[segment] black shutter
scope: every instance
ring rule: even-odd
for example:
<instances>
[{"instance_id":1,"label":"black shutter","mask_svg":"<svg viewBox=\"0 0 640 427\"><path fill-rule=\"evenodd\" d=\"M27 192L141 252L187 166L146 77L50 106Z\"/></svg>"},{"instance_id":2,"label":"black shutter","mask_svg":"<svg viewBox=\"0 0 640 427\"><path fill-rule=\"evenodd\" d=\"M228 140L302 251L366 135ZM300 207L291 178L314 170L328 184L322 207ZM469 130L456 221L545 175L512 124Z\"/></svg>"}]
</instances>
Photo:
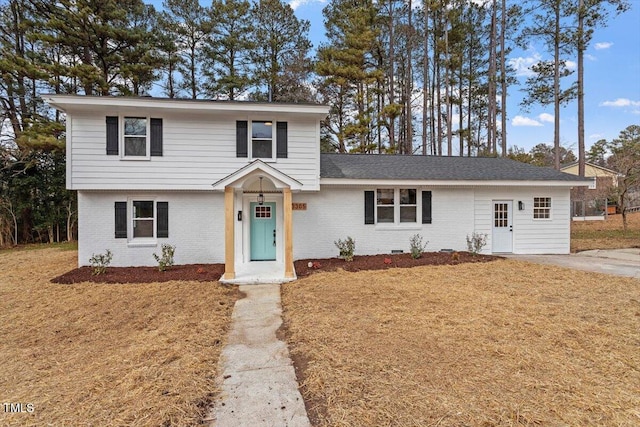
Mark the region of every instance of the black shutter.
<instances>
[{"instance_id":1,"label":"black shutter","mask_svg":"<svg viewBox=\"0 0 640 427\"><path fill-rule=\"evenodd\" d=\"M287 158L288 154L288 126L287 122L277 122L277 131L276 135L277 141L277 158Z\"/></svg>"},{"instance_id":2,"label":"black shutter","mask_svg":"<svg viewBox=\"0 0 640 427\"><path fill-rule=\"evenodd\" d=\"M364 191L364 211L365 209L364 218L364 224L374 224L375 220L374 212L375 206L375 200L374 191Z\"/></svg>"},{"instance_id":3,"label":"black shutter","mask_svg":"<svg viewBox=\"0 0 640 427\"><path fill-rule=\"evenodd\" d=\"M157 215L157 238L168 238L169 234L168 211L168 202L157 202L157 209L156 207Z\"/></svg>"},{"instance_id":4,"label":"black shutter","mask_svg":"<svg viewBox=\"0 0 640 427\"><path fill-rule=\"evenodd\" d=\"M127 238L127 202L115 202L115 238Z\"/></svg>"},{"instance_id":5,"label":"black shutter","mask_svg":"<svg viewBox=\"0 0 640 427\"><path fill-rule=\"evenodd\" d=\"M248 157L248 121L236 121L236 157Z\"/></svg>"},{"instance_id":6,"label":"black shutter","mask_svg":"<svg viewBox=\"0 0 640 427\"><path fill-rule=\"evenodd\" d=\"M118 155L118 143L119 137L118 120L118 116L106 116L106 155Z\"/></svg>"},{"instance_id":7,"label":"black shutter","mask_svg":"<svg viewBox=\"0 0 640 427\"><path fill-rule=\"evenodd\" d=\"M432 191L422 191L422 224L432 224Z\"/></svg>"},{"instance_id":8,"label":"black shutter","mask_svg":"<svg viewBox=\"0 0 640 427\"><path fill-rule=\"evenodd\" d=\"M163 120L160 118L150 118L150 156L163 156L163 132L162 128L163 124Z\"/></svg>"}]
</instances>

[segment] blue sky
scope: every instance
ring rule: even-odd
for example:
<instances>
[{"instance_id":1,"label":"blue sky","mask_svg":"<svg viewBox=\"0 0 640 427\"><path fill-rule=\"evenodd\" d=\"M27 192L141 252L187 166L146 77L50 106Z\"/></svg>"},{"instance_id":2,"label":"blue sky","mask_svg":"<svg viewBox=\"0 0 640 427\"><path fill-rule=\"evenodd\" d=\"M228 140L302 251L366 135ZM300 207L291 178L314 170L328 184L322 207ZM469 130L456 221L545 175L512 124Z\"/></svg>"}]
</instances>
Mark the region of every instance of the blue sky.
<instances>
[{"instance_id":1,"label":"blue sky","mask_svg":"<svg viewBox=\"0 0 640 427\"><path fill-rule=\"evenodd\" d=\"M631 9L623 14L611 19L608 26L596 30L585 56L585 143L587 148L599 139L611 140L617 137L620 131L633 124L640 125L640 0L630 0ZM524 95L517 86L511 86L507 103L508 125L507 129L509 146L517 145L527 150L539 143L553 144L553 106L546 107L534 106L527 112L522 110L519 105ZM310 38L316 48L324 39L324 28L322 10L327 0L291 0L289 4L293 7L298 18L309 20L311 24ZM562 145L573 150L577 155L577 105L573 102L561 110L560 128ZM507 59L517 68L520 81L525 82L528 66L538 61L552 59L541 45L532 45L527 51L514 51ZM151 0L152 5L161 6L161 0ZM565 58L575 65L576 58ZM211 4L207 1L201 0L201 4Z\"/></svg>"}]
</instances>

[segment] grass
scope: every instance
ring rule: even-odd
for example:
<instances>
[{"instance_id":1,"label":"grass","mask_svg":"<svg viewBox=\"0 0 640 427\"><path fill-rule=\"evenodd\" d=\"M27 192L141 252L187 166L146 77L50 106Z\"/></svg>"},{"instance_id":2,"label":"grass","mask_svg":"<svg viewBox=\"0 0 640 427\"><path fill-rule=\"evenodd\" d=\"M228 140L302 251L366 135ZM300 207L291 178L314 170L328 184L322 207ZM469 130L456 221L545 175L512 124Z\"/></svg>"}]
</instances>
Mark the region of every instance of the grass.
<instances>
[{"instance_id":1,"label":"grass","mask_svg":"<svg viewBox=\"0 0 640 427\"><path fill-rule=\"evenodd\" d=\"M628 231L624 234L621 215L614 215L608 216L606 220L600 221L573 221L571 224L571 251L576 252L594 249L610 249L621 248L640 247L640 212L628 214Z\"/></svg>"},{"instance_id":2,"label":"grass","mask_svg":"<svg viewBox=\"0 0 640 427\"><path fill-rule=\"evenodd\" d=\"M0 413L0 425L61 425L140 426L197 425L202 418L207 404L216 390L215 380L218 357L222 349L237 291L214 282L174 282L124 285L90 284L61 285L49 283L49 279L75 267L77 252L58 248L40 248L36 250L3 251L0 255L0 352L2 359L0 374L0 402L34 404L33 413Z\"/></svg>"},{"instance_id":3,"label":"grass","mask_svg":"<svg viewBox=\"0 0 640 427\"><path fill-rule=\"evenodd\" d=\"M414 426L639 425L640 417L640 281L509 260L495 262L354 273L338 272L321 273L283 286L283 305L287 335L309 412L315 426L360 426L365 425Z\"/></svg>"}]
</instances>

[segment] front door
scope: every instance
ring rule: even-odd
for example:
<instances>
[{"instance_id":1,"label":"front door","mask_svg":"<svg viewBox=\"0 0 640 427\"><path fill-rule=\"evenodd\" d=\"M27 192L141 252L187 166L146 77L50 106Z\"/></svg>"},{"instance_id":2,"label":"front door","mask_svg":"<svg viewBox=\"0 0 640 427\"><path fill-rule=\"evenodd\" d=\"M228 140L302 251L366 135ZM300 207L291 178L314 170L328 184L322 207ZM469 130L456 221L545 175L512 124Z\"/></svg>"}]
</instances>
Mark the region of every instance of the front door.
<instances>
[{"instance_id":1,"label":"front door","mask_svg":"<svg viewBox=\"0 0 640 427\"><path fill-rule=\"evenodd\" d=\"M275 202L266 202L261 205L255 202L250 202L251 217L250 224L250 252L252 261L276 260L276 206Z\"/></svg>"},{"instance_id":2,"label":"front door","mask_svg":"<svg viewBox=\"0 0 640 427\"><path fill-rule=\"evenodd\" d=\"M493 216L492 239L492 252L497 253L511 253L513 250L513 237L512 214L513 201L493 201Z\"/></svg>"}]
</instances>

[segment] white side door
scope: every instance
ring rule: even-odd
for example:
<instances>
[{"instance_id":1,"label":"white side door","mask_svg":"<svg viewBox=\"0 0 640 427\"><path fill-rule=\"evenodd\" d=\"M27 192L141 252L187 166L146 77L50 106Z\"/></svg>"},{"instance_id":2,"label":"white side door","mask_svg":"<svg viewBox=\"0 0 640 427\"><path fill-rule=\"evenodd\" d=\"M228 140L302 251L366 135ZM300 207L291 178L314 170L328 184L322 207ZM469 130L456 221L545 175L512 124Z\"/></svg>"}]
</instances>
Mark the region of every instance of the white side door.
<instances>
[{"instance_id":1,"label":"white side door","mask_svg":"<svg viewBox=\"0 0 640 427\"><path fill-rule=\"evenodd\" d=\"M513 232L512 217L513 201L506 201L493 201L493 215L492 238L492 253L511 253L513 250Z\"/></svg>"}]
</instances>

